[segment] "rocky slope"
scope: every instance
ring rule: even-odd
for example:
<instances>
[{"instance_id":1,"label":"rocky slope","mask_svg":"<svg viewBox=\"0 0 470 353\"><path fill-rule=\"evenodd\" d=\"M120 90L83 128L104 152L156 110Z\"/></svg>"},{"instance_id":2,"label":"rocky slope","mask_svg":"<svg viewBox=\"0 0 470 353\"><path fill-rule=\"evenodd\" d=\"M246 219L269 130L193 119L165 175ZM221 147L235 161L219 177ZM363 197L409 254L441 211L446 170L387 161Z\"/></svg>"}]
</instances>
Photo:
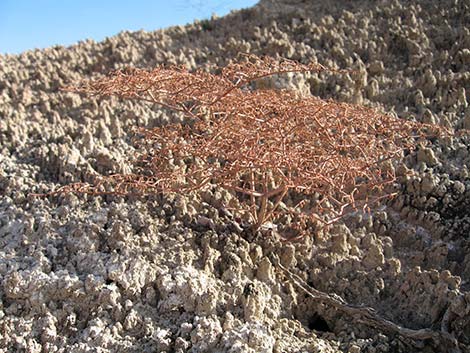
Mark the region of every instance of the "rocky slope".
<instances>
[{"instance_id":1,"label":"rocky slope","mask_svg":"<svg viewBox=\"0 0 470 353\"><path fill-rule=\"evenodd\" d=\"M237 200L223 190L213 189L200 196L156 195L145 199L74 196L35 198L30 193L46 191L73 181L86 180L94 173L129 172L134 148L128 134L132 126L154 126L178 118L150 105L112 100L100 101L59 91L59 87L124 66L151 67L159 63L184 64L192 68L221 66L241 52L287 57L304 62L313 60L334 67L355 69L355 74L340 76L326 74L288 77L272 84L335 99L373 106L404 118L437 123L459 129L470 128L470 4L466 1L344 1L263 0L256 6L224 17L154 32L125 32L99 43L84 41L68 48L56 47L0 57L0 321L0 352L417 352L470 351L470 222L469 137L433 141L431 146L408 155L398 169L401 174L399 197L368 215L355 215L319 236L306 237L299 243L284 243L276 235L250 238L229 212L220 213L220 204L237 205ZM308 294L282 273L272 254L278 256L283 267L313 288L338 296L351 305L373 307L378 315L414 333L409 335L377 325ZM435 332L426 339L416 333Z\"/></svg>"}]
</instances>

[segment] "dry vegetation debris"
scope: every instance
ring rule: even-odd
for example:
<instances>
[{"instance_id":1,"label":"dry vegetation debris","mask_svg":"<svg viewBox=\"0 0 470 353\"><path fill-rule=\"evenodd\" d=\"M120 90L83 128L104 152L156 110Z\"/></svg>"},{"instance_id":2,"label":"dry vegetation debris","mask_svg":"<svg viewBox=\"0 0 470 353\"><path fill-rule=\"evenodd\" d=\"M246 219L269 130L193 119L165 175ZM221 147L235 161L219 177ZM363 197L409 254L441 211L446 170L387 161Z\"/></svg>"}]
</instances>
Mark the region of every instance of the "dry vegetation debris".
<instances>
[{"instance_id":1,"label":"dry vegetation debris","mask_svg":"<svg viewBox=\"0 0 470 353\"><path fill-rule=\"evenodd\" d=\"M214 184L247 197L254 230L274 218L283 199L290 190L306 195L314 195L313 204L306 213L295 206L290 213L298 216L292 227L305 231L305 220L309 219L329 224L359 207L366 208L371 203L391 194L383 192L384 187L396 180L393 160L420 143L424 145L427 136L443 135L444 130L434 125L406 121L380 113L371 108L301 95L289 90L250 89L249 85L259 79L275 75L291 73L324 72L326 68L318 64L305 65L288 59L260 58L253 55L242 55L242 59L219 70L219 75L201 70L190 71L183 67L159 66L152 70L136 69L118 70L103 78L84 82L67 90L103 97L115 96L125 99L144 101L181 113L185 120L181 123L152 128L138 128L140 148L136 173L124 175L98 176L96 184L77 183L60 188L56 193L69 192L100 194L116 194L172 192L184 193L202 189L209 184ZM298 204L305 206L306 198Z\"/></svg>"}]
</instances>

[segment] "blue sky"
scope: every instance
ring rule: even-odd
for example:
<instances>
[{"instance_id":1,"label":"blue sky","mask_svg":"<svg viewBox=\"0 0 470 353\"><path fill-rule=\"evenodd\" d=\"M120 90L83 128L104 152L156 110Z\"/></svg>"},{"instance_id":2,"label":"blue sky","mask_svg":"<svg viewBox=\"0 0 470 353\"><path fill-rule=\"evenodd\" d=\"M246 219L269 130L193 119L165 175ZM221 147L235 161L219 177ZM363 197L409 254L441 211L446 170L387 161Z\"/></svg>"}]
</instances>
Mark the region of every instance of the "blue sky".
<instances>
[{"instance_id":1,"label":"blue sky","mask_svg":"<svg viewBox=\"0 0 470 353\"><path fill-rule=\"evenodd\" d=\"M80 40L89 38L99 41L125 30L153 30L174 25L190 23L195 19L209 18L213 12L222 17L233 9L238 9L253 6L257 0L139 0L0 0L0 54L6 53L15 54L30 49L47 47L58 44L68 46Z\"/></svg>"}]
</instances>

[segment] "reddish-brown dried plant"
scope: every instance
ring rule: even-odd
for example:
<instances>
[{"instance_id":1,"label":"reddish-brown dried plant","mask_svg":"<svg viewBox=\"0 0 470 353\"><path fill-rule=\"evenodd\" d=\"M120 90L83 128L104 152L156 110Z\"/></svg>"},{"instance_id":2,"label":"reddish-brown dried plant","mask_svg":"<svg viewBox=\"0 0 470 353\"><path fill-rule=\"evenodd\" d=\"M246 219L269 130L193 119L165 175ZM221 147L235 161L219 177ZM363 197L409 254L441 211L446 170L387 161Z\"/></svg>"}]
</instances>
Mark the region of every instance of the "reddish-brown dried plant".
<instances>
[{"instance_id":1,"label":"reddish-brown dried plant","mask_svg":"<svg viewBox=\"0 0 470 353\"><path fill-rule=\"evenodd\" d=\"M428 133L439 133L439 128L395 118L365 107L301 95L285 90L258 90L250 88L253 81L269 76L292 72L319 72L327 69L317 64L304 65L290 60L245 56L241 61L227 66L217 74L200 71L191 72L182 67L169 67L159 66L152 70L132 69L119 70L101 79L85 82L71 89L76 92L101 96L112 96L150 102L182 113L186 118L184 123L138 130L143 138L135 174L103 176L94 184L79 183L65 186L56 192L105 193L114 194L168 192L184 193L215 184L238 194L248 205L255 230L281 213L299 214L296 207L278 212L281 204L290 191L311 196L310 210L300 213L305 217L330 222L344 215L347 210L366 205L384 194L384 186L396 179L390 160L401 156L404 149L411 148Z\"/></svg>"}]
</instances>

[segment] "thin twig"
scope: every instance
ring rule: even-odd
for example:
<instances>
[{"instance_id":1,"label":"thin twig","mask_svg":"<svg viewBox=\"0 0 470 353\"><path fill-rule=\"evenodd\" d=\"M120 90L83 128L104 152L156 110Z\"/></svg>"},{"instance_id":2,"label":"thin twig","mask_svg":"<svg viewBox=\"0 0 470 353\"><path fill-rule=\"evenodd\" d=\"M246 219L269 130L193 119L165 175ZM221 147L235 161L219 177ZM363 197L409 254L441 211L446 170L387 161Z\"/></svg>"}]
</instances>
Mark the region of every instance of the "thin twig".
<instances>
[{"instance_id":1,"label":"thin twig","mask_svg":"<svg viewBox=\"0 0 470 353\"><path fill-rule=\"evenodd\" d=\"M313 299L333 308L351 317L352 321L362 323L375 328L382 332L398 335L404 338L416 341L422 341L431 339L434 343L442 352L457 353L462 353L458 340L454 336L447 332L428 329L422 329L416 330L405 328L389 320L382 318L372 307L356 306L346 303L342 298L337 295L333 296L318 290L310 286L301 278L292 272L281 264L277 255L271 254L271 259L278 273L284 276L293 284Z\"/></svg>"}]
</instances>

